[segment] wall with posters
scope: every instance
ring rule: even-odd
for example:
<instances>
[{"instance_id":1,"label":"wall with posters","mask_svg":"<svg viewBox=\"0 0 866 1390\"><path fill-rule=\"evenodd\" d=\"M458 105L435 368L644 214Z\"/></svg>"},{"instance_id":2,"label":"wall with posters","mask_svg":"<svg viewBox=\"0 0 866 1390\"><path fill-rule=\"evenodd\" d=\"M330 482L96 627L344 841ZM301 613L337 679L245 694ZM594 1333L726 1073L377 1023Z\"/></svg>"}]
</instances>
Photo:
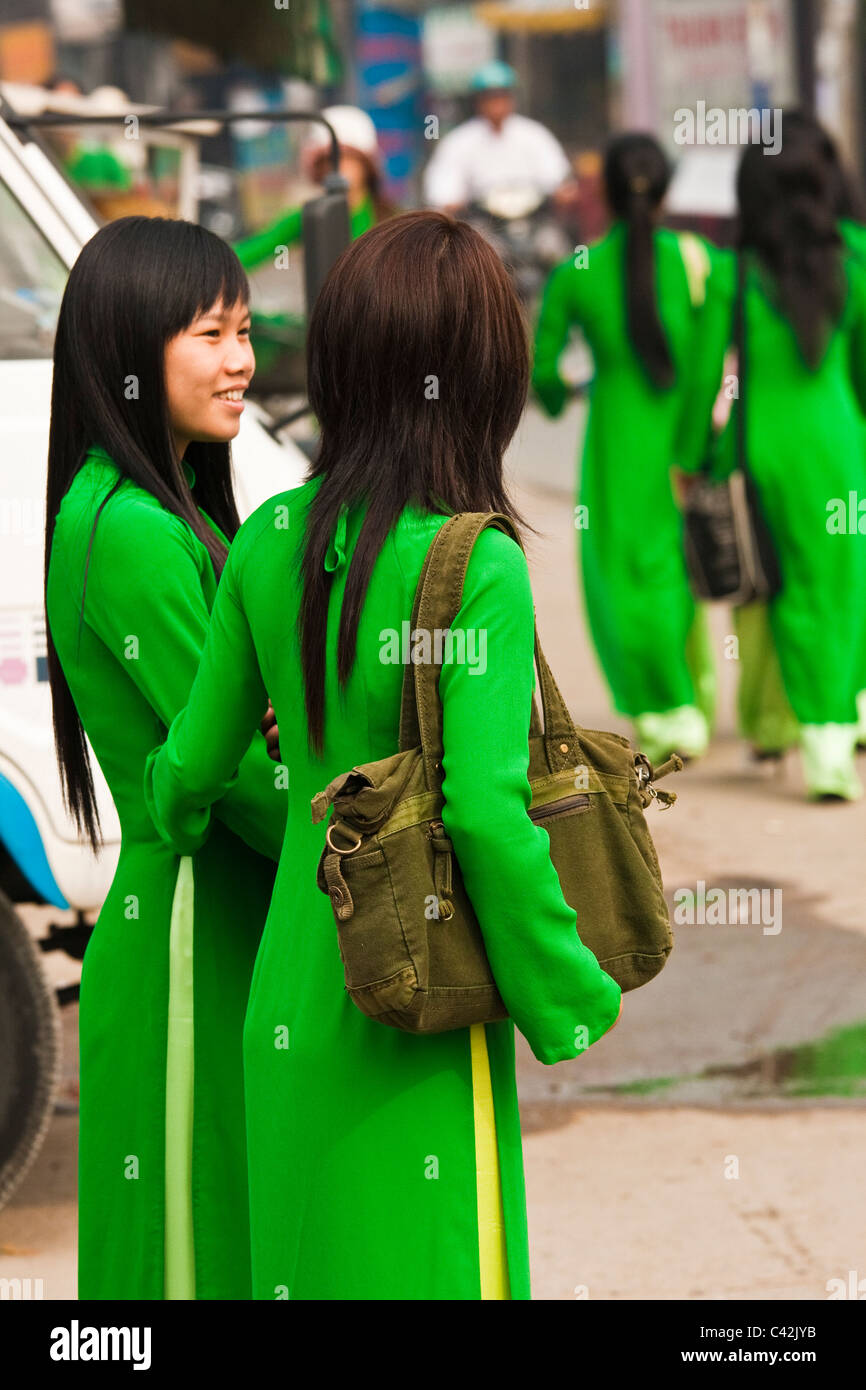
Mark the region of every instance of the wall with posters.
<instances>
[{"instance_id":1,"label":"wall with posters","mask_svg":"<svg viewBox=\"0 0 866 1390\"><path fill-rule=\"evenodd\" d=\"M674 113L683 108L694 109L699 100L708 108L781 107L797 103L796 51L790 0L692 0L653 0L650 37L653 55L653 94L656 133L675 152Z\"/></svg>"},{"instance_id":2,"label":"wall with posters","mask_svg":"<svg viewBox=\"0 0 866 1390\"><path fill-rule=\"evenodd\" d=\"M715 235L725 236L736 208L735 179L742 141L769 135L768 120L761 120L760 111L799 104L795 7L791 0L620 0L619 42L622 79L614 111L617 125L653 130L675 162L675 175L667 200L668 213ZM747 123L739 113L755 113Z\"/></svg>"}]
</instances>

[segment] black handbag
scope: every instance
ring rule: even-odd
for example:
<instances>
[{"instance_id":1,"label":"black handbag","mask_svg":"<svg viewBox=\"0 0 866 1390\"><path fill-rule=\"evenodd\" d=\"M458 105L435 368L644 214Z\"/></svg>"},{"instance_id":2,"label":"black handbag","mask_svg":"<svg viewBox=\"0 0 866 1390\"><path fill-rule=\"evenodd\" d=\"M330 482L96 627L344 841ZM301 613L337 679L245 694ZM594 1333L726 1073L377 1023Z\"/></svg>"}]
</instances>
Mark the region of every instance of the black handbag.
<instances>
[{"instance_id":1,"label":"black handbag","mask_svg":"<svg viewBox=\"0 0 866 1390\"><path fill-rule=\"evenodd\" d=\"M746 421L747 371L745 309L745 255L741 250L737 256L737 282L734 313L733 337L737 348L739 395L734 405L737 465L728 478L718 482L710 476L711 460L708 454L683 503L685 560L692 589L698 600L726 599L735 605L773 598L781 589L781 574L775 544L762 512L758 493L747 466Z\"/></svg>"}]
</instances>

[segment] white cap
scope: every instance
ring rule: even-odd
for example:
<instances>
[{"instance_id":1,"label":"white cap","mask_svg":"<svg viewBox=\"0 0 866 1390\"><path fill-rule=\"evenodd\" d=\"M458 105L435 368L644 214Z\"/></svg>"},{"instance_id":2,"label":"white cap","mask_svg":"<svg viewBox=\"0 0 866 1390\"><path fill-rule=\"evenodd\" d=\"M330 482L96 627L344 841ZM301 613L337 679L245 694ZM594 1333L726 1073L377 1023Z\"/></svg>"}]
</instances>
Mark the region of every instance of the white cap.
<instances>
[{"instance_id":1,"label":"white cap","mask_svg":"<svg viewBox=\"0 0 866 1390\"><path fill-rule=\"evenodd\" d=\"M130 106L130 100L127 94L120 88L108 85L96 87L88 96L88 105L93 108L96 113L105 114L113 114L128 110Z\"/></svg>"},{"instance_id":2,"label":"white cap","mask_svg":"<svg viewBox=\"0 0 866 1390\"><path fill-rule=\"evenodd\" d=\"M376 129L371 117L361 109L347 105L338 105L324 109L321 113L334 129L340 146L350 147L376 161L380 154ZM305 154L309 155L317 150L330 148L330 139L326 127L316 122L305 144Z\"/></svg>"}]
</instances>

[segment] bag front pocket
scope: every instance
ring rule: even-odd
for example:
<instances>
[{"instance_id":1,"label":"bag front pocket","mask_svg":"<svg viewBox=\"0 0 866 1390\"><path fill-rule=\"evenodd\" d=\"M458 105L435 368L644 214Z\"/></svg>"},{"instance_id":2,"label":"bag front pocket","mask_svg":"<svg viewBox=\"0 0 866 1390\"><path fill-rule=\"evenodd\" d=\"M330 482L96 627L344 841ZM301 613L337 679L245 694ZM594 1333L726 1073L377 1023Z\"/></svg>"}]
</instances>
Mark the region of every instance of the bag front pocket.
<instances>
[{"instance_id":1,"label":"bag front pocket","mask_svg":"<svg viewBox=\"0 0 866 1390\"><path fill-rule=\"evenodd\" d=\"M531 820L536 823L574 814L585 812L591 810L591 799L589 793L576 793L535 808L530 808L528 813Z\"/></svg>"},{"instance_id":2,"label":"bag front pocket","mask_svg":"<svg viewBox=\"0 0 866 1390\"><path fill-rule=\"evenodd\" d=\"M342 858L339 866L342 883L334 882L330 893L336 924L347 989L354 995L354 991L362 991L368 998L367 1005L357 1001L365 1013L396 1008L395 998L407 993L398 987L401 981L407 984L414 982L408 992L409 999L417 983L416 968L402 929L388 866L382 848L377 848L359 854ZM384 990L381 1004L375 1008L375 990ZM351 903L351 912L346 916L346 904Z\"/></svg>"}]
</instances>

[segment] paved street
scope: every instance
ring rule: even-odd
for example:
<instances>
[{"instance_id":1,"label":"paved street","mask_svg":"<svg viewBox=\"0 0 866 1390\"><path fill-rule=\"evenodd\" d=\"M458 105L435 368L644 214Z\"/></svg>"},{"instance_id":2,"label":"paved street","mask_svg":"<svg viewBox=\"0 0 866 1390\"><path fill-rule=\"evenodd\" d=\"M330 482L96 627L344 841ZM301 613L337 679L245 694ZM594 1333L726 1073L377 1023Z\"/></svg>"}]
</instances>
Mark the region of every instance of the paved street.
<instances>
[{"instance_id":1,"label":"paved street","mask_svg":"<svg viewBox=\"0 0 866 1390\"><path fill-rule=\"evenodd\" d=\"M670 812L648 812L669 894L699 886L781 890L781 930L746 924L681 926L670 962L656 982L627 997L620 1025L584 1058L548 1068L537 1063L521 1040L519 1059L534 1292L536 1299L827 1298L827 1280L866 1275L866 1227L862 1199L862 1156L866 1133L862 1083L866 1068L866 921L861 883L866 805L805 804L795 755L769 780L747 763L732 724L735 663L722 659L729 618L719 609L712 616L723 689L718 737L706 761L676 777L677 804ZM577 591L572 517L574 456L582 415L575 406L563 421L551 425L530 410L509 460L518 503L543 536L531 543L530 562L542 641L559 683L579 724L618 728L587 641ZM57 1116L38 1162L0 1219L0 1276L43 1277L48 1298L72 1296L76 1118L68 1108ZM66 1102L74 1100L75 1009L66 1010ZM65 980L75 970L67 963L53 964Z\"/></svg>"}]
</instances>

